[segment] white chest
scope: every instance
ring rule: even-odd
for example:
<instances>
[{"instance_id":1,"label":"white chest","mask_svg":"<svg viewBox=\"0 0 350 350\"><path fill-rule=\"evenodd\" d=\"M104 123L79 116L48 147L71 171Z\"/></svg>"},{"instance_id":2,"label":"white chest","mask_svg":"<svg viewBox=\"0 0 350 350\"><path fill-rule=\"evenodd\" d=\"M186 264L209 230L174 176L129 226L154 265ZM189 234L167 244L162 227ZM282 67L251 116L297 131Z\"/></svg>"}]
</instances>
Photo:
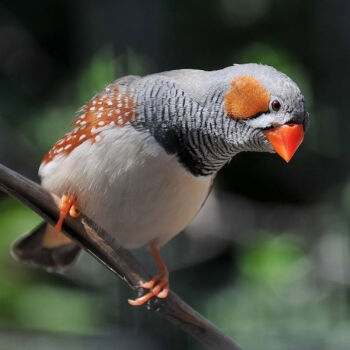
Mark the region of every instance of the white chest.
<instances>
[{"instance_id":1,"label":"white chest","mask_svg":"<svg viewBox=\"0 0 350 350\"><path fill-rule=\"evenodd\" d=\"M197 213L205 200L212 182L212 177L194 177L180 165L175 157L167 154L155 141L151 136L136 131L131 127L127 126L122 128L103 131L102 141L93 145L87 142L78 147L68 157L57 157L51 163L41 166L39 173L44 187L57 194L70 193L76 194L79 206L83 212L106 230L115 234L122 245L127 248L134 248L155 241L161 245L185 228Z\"/></svg>"}]
</instances>

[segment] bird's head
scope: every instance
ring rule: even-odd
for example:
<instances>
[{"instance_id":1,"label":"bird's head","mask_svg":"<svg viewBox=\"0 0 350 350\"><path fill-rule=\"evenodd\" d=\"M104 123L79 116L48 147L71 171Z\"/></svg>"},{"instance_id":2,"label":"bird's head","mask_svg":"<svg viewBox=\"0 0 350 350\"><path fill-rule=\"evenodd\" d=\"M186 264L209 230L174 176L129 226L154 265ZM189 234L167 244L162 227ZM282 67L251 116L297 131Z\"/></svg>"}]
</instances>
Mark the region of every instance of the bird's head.
<instances>
[{"instance_id":1,"label":"bird's head","mask_svg":"<svg viewBox=\"0 0 350 350\"><path fill-rule=\"evenodd\" d=\"M237 138L241 143L242 150L277 152L285 161L289 162L302 141L309 122L309 115L306 110L303 96L295 82L284 74L271 67L257 64L246 64L244 65L236 65L227 70L227 79L225 83L222 107L227 117L234 121L230 128L232 132L227 134L227 142L237 143Z\"/></svg>"},{"instance_id":2,"label":"bird's head","mask_svg":"<svg viewBox=\"0 0 350 350\"><path fill-rule=\"evenodd\" d=\"M218 171L238 153L244 151L275 152L288 162L291 158L303 140L304 133L309 123L309 116L305 108L304 98L296 84L286 75L269 66L258 64L242 64L215 71L185 70L179 70L162 73L151 78L156 81L161 77L165 83L165 87L160 94L160 100L154 99L156 105L151 111L159 109L158 113L150 114L150 121L145 124L160 143L164 146L168 153L176 153L180 161L195 175L209 175ZM169 90L169 82L174 85ZM154 89L149 92L150 96L154 93Z\"/></svg>"}]
</instances>

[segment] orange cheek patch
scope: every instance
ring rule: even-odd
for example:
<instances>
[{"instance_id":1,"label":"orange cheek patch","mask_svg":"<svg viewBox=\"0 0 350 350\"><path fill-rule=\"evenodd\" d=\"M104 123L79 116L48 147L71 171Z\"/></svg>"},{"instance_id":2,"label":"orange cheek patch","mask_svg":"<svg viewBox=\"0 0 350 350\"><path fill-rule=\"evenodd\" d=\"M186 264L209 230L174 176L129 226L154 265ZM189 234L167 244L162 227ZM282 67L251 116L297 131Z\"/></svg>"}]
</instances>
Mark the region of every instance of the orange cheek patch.
<instances>
[{"instance_id":1,"label":"orange cheek patch","mask_svg":"<svg viewBox=\"0 0 350 350\"><path fill-rule=\"evenodd\" d=\"M231 83L231 88L225 96L225 109L228 115L229 116L236 119L246 119L254 116L260 113L268 111L269 108L270 94L262 84L252 76L237 76Z\"/></svg>"},{"instance_id":2,"label":"orange cheek patch","mask_svg":"<svg viewBox=\"0 0 350 350\"><path fill-rule=\"evenodd\" d=\"M75 128L70 132L64 135L51 149L44 157L43 162L48 164L55 156L62 155L67 155L84 142L89 141L93 143L97 142L103 137L99 134L105 129L116 127L122 127L126 124L134 120L134 102L131 97L120 92L117 85L111 84L101 93L94 98L79 111L79 116L72 125Z\"/></svg>"}]
</instances>

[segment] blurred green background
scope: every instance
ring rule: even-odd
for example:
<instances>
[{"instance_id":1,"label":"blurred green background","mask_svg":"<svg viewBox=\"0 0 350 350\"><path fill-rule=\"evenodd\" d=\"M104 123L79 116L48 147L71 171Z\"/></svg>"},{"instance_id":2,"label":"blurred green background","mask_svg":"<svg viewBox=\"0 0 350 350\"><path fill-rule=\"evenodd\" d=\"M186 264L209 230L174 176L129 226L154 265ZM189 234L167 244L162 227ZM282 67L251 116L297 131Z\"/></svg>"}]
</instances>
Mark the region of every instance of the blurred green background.
<instances>
[{"instance_id":1,"label":"blurred green background","mask_svg":"<svg viewBox=\"0 0 350 350\"><path fill-rule=\"evenodd\" d=\"M43 155L60 136L67 131L77 109L109 82L125 74L144 74L180 68L217 69L236 63L259 62L272 65L291 76L303 90L311 116L311 126L305 141L289 165L271 154L239 154L218 176L214 193L192 225L163 249L164 258L171 267L171 288L248 350L280 349L317 350L343 350L350 348L350 160L350 127L348 105L350 62L350 2L343 0L252 0L178 1L150 0L20 1L0 0L0 162L37 181L37 170ZM0 349L191 349L202 348L185 334L145 310L128 307L126 299L132 294L122 283L86 254L72 271L64 275L52 274L16 263L8 253L13 240L40 222L40 218L3 194L0 198ZM135 252L153 271L153 264L146 251Z\"/></svg>"}]
</instances>

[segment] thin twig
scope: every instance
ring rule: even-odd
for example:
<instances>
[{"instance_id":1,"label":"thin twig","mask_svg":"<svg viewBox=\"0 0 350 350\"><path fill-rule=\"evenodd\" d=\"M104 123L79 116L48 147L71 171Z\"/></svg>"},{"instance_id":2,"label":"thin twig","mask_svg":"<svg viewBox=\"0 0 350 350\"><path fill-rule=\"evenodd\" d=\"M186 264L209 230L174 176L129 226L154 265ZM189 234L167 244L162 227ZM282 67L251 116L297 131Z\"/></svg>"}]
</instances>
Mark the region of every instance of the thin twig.
<instances>
[{"instance_id":1,"label":"thin twig","mask_svg":"<svg viewBox=\"0 0 350 350\"><path fill-rule=\"evenodd\" d=\"M64 232L101 263L127 283L131 288L139 293L144 292L139 286L139 280L147 281L149 277L145 270L130 252L120 247L114 237L100 228L84 215L76 219L66 218L63 227ZM201 315L193 309L174 293L170 292L169 296L164 300L154 298L145 306L150 310L181 328L209 349L216 350L242 350L239 346L230 338L223 333ZM58 198L50 194L39 185L8 168L0 164L0 189L21 202L38 214L49 223L54 224L58 218Z\"/></svg>"}]
</instances>

